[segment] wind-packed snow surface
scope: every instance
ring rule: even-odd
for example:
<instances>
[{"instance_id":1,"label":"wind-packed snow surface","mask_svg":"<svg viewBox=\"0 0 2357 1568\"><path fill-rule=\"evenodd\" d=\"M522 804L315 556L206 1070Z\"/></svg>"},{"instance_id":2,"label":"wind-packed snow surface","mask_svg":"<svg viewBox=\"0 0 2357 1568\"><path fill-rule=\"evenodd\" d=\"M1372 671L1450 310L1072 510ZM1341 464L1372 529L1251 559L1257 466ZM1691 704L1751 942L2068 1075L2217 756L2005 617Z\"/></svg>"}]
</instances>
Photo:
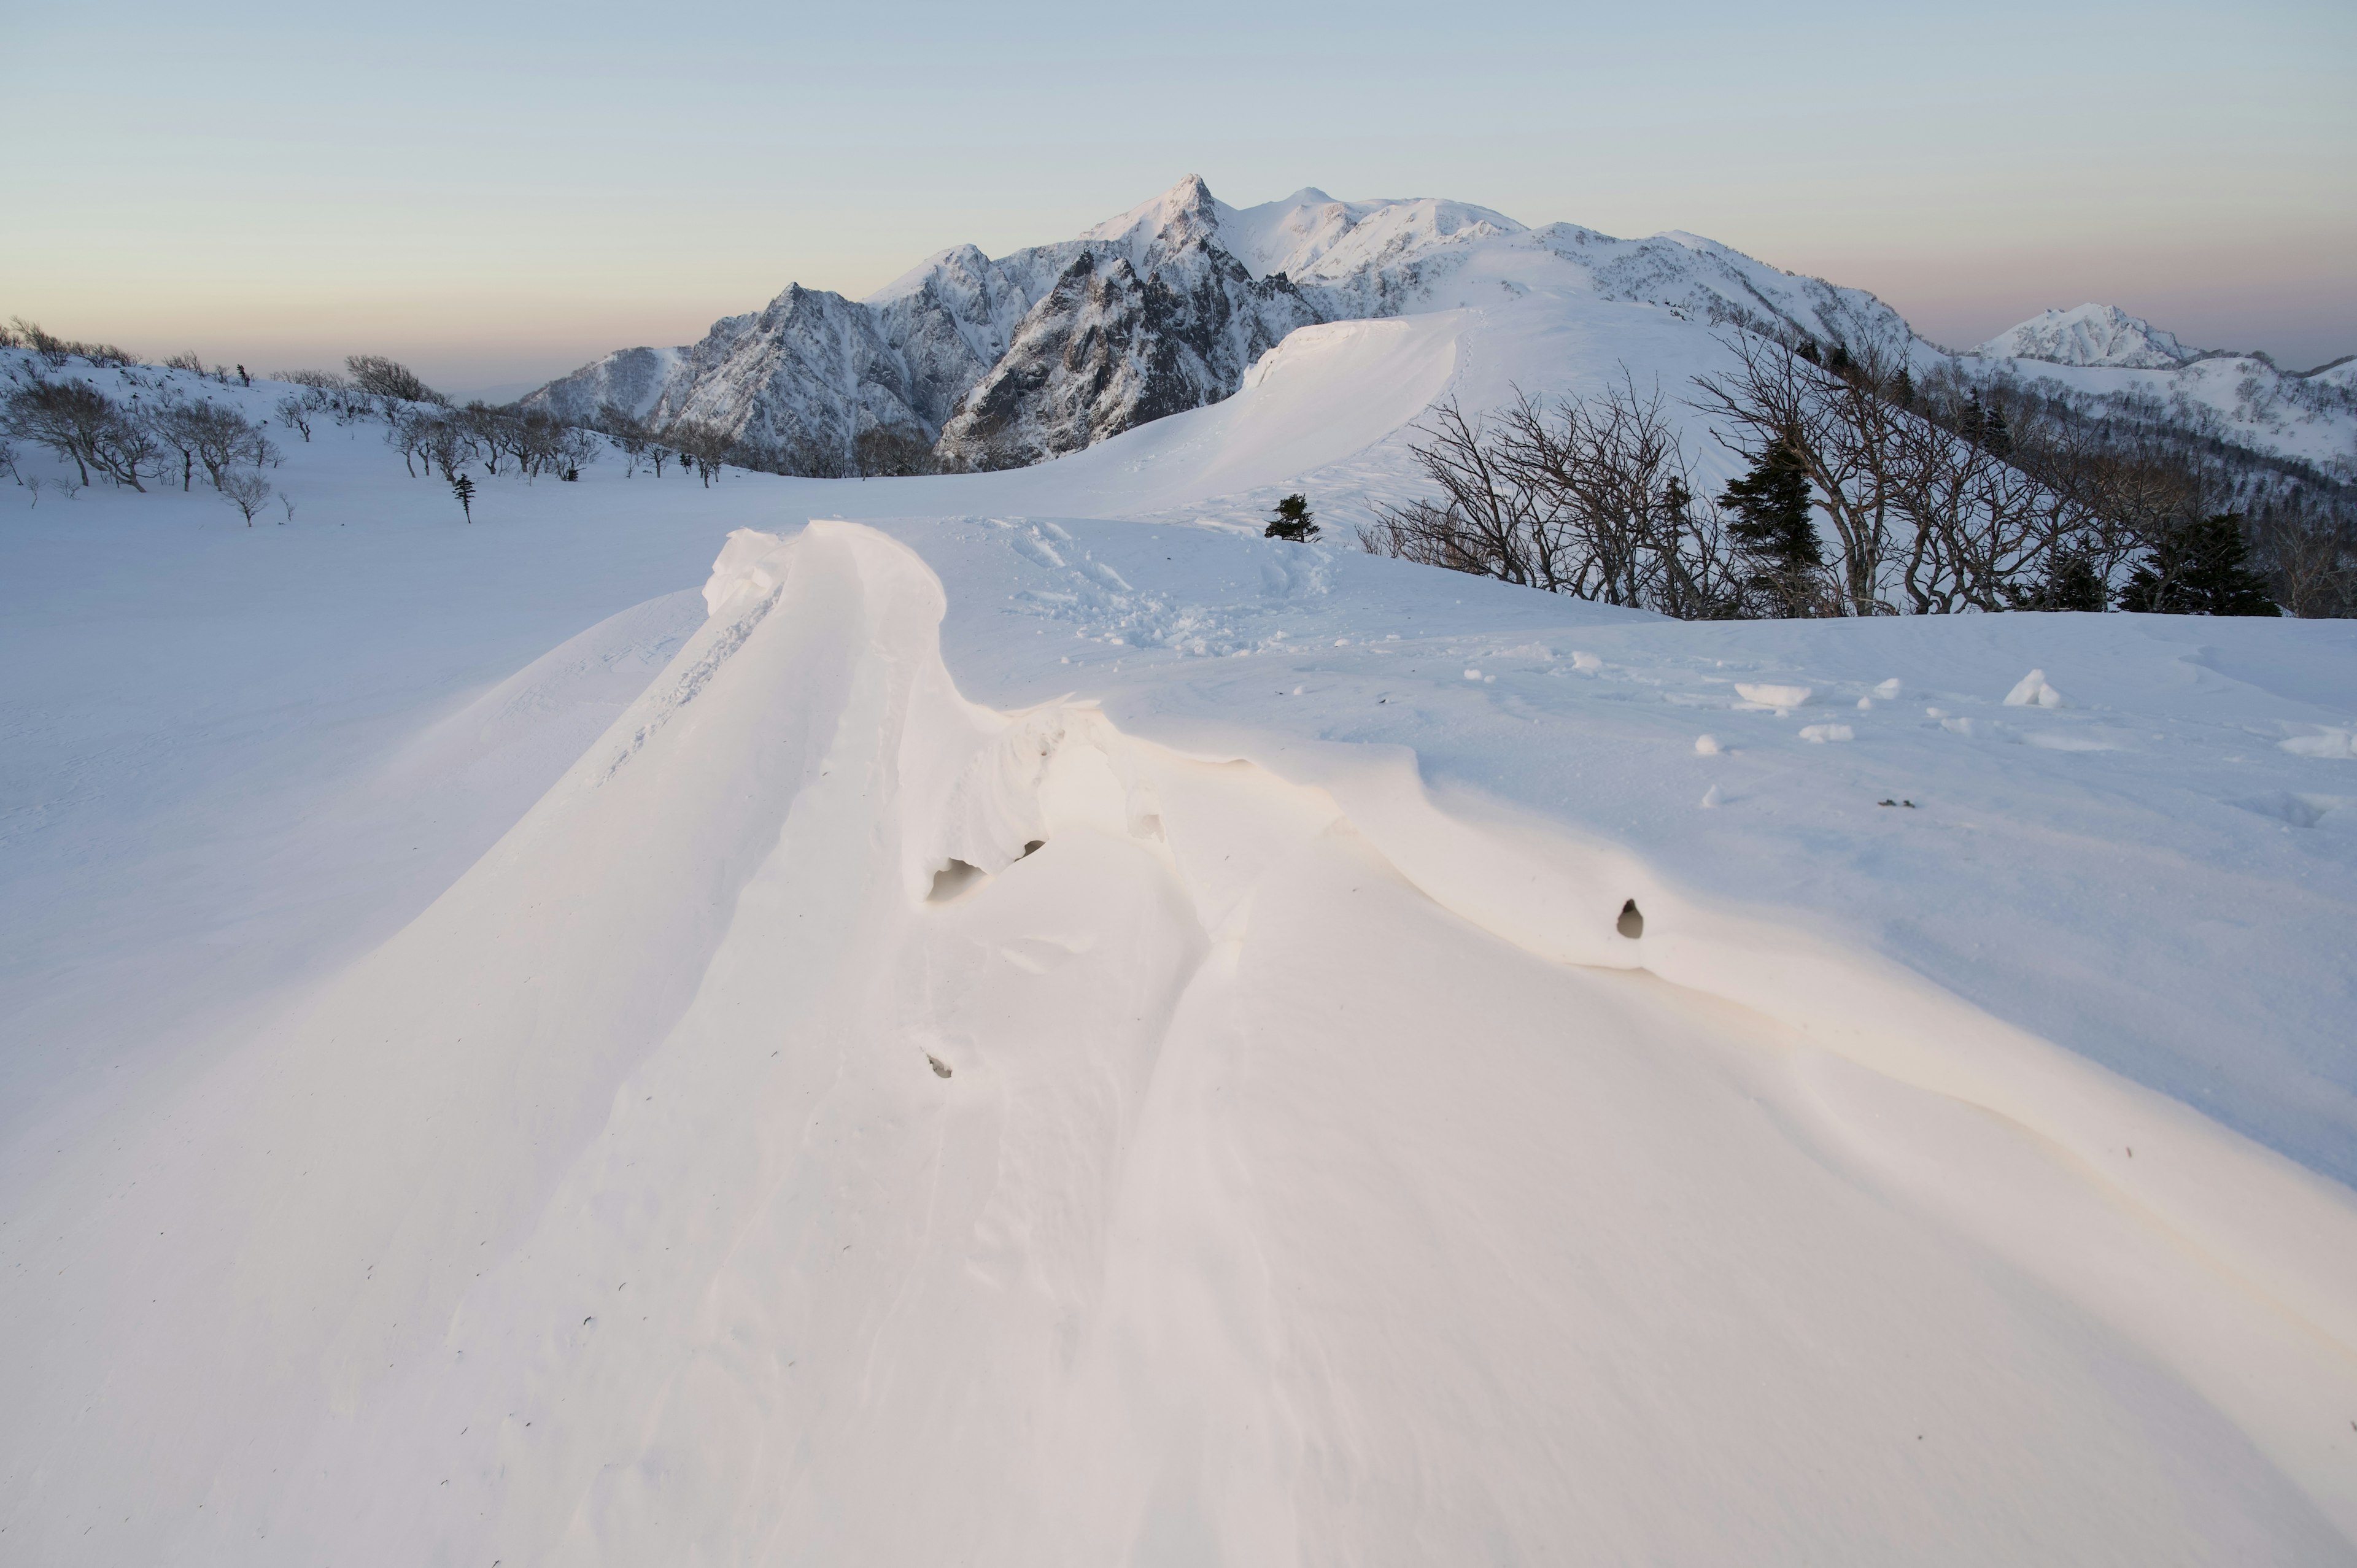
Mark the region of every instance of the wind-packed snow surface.
<instances>
[{"instance_id":1,"label":"wind-packed snow surface","mask_svg":"<svg viewBox=\"0 0 2357 1568\"><path fill-rule=\"evenodd\" d=\"M715 488L597 465L577 485L486 479L470 523L361 427L321 429L271 476L300 508L250 531L212 497L50 491L0 532L6 1090L0 1124L0 1559L44 1563L2327 1563L2357 1558L2357 1072L2349 1041L2357 857L2357 645L2346 625L2065 615L1689 626L1256 534L1268 498L1302 489L1333 530L1409 485L1402 430L1430 403L1690 366L1666 310L1530 289L1481 307L1297 330L1228 399L1021 472L856 484L730 474Z\"/></svg>"}]
</instances>

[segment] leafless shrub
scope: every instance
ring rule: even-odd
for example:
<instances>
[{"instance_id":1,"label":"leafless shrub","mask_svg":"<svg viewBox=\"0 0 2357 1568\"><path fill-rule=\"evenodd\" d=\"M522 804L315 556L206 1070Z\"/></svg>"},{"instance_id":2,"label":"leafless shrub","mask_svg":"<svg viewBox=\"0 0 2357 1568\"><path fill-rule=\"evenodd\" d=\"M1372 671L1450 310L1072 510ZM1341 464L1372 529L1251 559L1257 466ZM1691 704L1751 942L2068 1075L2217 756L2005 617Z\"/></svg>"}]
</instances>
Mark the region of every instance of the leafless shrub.
<instances>
[{"instance_id":1,"label":"leafless shrub","mask_svg":"<svg viewBox=\"0 0 2357 1568\"><path fill-rule=\"evenodd\" d=\"M447 403L448 400L426 385L414 371L387 357L372 355L352 355L346 361L352 386L361 392L374 397L405 403Z\"/></svg>"},{"instance_id":2,"label":"leafless shrub","mask_svg":"<svg viewBox=\"0 0 2357 1568\"><path fill-rule=\"evenodd\" d=\"M735 445L734 439L718 426L703 421L677 420L666 427L662 435L684 463L693 465L706 488L710 486Z\"/></svg>"},{"instance_id":3,"label":"leafless shrub","mask_svg":"<svg viewBox=\"0 0 2357 1568\"><path fill-rule=\"evenodd\" d=\"M861 432L854 442L854 465L860 477L906 477L936 473L940 469L930 443L917 428L878 425Z\"/></svg>"},{"instance_id":4,"label":"leafless shrub","mask_svg":"<svg viewBox=\"0 0 2357 1568\"><path fill-rule=\"evenodd\" d=\"M201 466L218 490L231 469L242 465L256 468L276 462L280 455L260 424L251 423L235 408L200 399L191 402L168 402L152 411L145 424L156 436L183 456L184 490L189 487L192 468Z\"/></svg>"},{"instance_id":5,"label":"leafless shrub","mask_svg":"<svg viewBox=\"0 0 2357 1568\"><path fill-rule=\"evenodd\" d=\"M222 498L239 511L250 529L254 516L267 502L273 493L272 487L257 469L240 468L223 473L216 482Z\"/></svg>"},{"instance_id":6,"label":"leafless shrub","mask_svg":"<svg viewBox=\"0 0 2357 1568\"><path fill-rule=\"evenodd\" d=\"M81 380L50 381L38 378L12 391L0 406L0 433L41 444L76 465L80 484L88 485L92 468L120 485L144 491L140 479L151 467L159 452L143 424L101 392Z\"/></svg>"},{"instance_id":7,"label":"leafless shrub","mask_svg":"<svg viewBox=\"0 0 2357 1568\"><path fill-rule=\"evenodd\" d=\"M288 428L296 431L307 444L310 439L312 406L304 398L295 393L280 397L275 405L275 411L282 423Z\"/></svg>"}]
</instances>

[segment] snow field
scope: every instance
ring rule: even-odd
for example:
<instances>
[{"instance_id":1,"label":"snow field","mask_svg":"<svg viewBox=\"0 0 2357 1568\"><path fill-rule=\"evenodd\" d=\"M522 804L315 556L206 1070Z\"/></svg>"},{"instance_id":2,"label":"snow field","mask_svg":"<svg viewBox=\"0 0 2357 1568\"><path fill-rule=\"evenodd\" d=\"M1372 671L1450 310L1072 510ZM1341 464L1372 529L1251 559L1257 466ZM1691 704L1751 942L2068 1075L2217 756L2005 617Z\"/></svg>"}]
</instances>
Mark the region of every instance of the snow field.
<instances>
[{"instance_id":1,"label":"snow field","mask_svg":"<svg viewBox=\"0 0 2357 1568\"><path fill-rule=\"evenodd\" d=\"M1600 1560L2319 1562L2350 1552L2357 1081L2347 1043L2357 646L2344 627L2108 616L1690 627L1250 533L1268 498L1301 488L1330 524L1409 484L1399 424L1431 389L1609 373L1615 305L1523 359L1542 311L1527 301L1290 339L1239 397L1027 472L866 484L587 473L579 485L487 482L471 527L361 427L288 448L296 522L247 531L210 496L48 495L0 534L0 769L9 1101L0 1126L0 1324L41 1352L0 1367L0 1536L34 1561L508 1560L1457 1561L1506 1549Z\"/></svg>"},{"instance_id":2,"label":"snow field","mask_svg":"<svg viewBox=\"0 0 2357 1568\"><path fill-rule=\"evenodd\" d=\"M1986 1560L2026 1534L2071 1559L2305 1562L2352 1529L2324 1432L2357 1379L2312 1340L2352 1298L2309 1246L2357 1227L2332 1189L1910 981L1685 903L1631 862L1428 799L1408 757L1325 746L1270 769L1132 739L1087 706L999 714L960 697L936 642L945 596L915 554L865 528L816 524L790 542L736 534L705 591L712 618L544 799L421 918L109 1153L137 1175L43 1252L86 1282L69 1312L16 1323L70 1364L110 1363L102 1388L28 1380L10 1403L44 1439L36 1550L60 1558L120 1483L106 1461L137 1443L143 1491L107 1552L298 1562L363 1541L382 1558L963 1557L980 1562L1458 1558L1500 1541L1573 1541L1592 1557ZM2294 1245L2207 1233L2202 1201L2276 1218ZM1625 887L1651 917L1638 943L1608 924ZM2136 1169L2080 1143L2132 1138ZM1707 992L1781 1001L1797 1025Z\"/></svg>"}]
</instances>

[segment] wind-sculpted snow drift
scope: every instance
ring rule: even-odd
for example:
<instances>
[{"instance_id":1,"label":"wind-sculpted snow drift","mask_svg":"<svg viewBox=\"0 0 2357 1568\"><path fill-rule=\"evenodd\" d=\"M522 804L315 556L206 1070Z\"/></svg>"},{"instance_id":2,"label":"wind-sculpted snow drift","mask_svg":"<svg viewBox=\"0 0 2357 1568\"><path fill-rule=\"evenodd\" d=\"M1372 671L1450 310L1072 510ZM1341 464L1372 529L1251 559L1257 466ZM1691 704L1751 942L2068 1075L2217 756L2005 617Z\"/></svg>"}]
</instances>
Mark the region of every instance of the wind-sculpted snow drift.
<instances>
[{"instance_id":1,"label":"wind-sculpted snow drift","mask_svg":"<svg viewBox=\"0 0 2357 1568\"><path fill-rule=\"evenodd\" d=\"M791 540L733 534L705 590L710 619L548 795L427 912L272 1033L58 1180L24 1220L79 1293L30 1296L4 1387L8 1474L37 1476L7 1525L11 1558L72 1563L102 1514L110 1561L1253 1563L2000 1561L2309 1563L2346 1558L2357 1529L2344 1426L2357 1405L2357 1227L2341 1191L1912 980L1678 897L1619 853L1438 811L1399 750L1177 751L1126 736L1083 701L1003 714L962 698L941 658L942 584L912 552L866 527L816 522ZM1643 907L1641 940L1614 930L1629 898Z\"/></svg>"}]
</instances>

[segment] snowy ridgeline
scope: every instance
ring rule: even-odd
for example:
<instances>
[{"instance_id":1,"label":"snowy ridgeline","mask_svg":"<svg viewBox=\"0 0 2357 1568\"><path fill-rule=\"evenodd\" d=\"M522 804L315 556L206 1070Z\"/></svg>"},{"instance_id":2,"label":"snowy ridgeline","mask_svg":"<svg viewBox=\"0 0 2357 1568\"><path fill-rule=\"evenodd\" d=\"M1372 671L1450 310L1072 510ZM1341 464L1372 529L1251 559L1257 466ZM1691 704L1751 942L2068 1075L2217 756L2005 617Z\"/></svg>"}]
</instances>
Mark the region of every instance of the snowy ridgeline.
<instances>
[{"instance_id":1,"label":"snowy ridgeline","mask_svg":"<svg viewBox=\"0 0 2357 1568\"><path fill-rule=\"evenodd\" d=\"M0 529L0 1326L30 1354L0 1364L0 1520L26 1561L1455 1562L1475 1560L2320 1563L2356 1545L2357 1070L2347 1047L2357 862L2357 643L2347 623L2051 615L1686 624L1258 533L1276 496L1306 492L1330 524L1414 491L1401 431L1448 392L1476 404L1545 364L1601 380L1619 358L1704 370L1711 344L1660 308L1521 301L1298 330L1232 397L1021 471L856 483L583 467L577 483L484 475L471 523L363 422L278 439L293 520L250 530L204 488L47 497ZM276 391L208 389L262 416Z\"/></svg>"},{"instance_id":2,"label":"snowy ridgeline","mask_svg":"<svg viewBox=\"0 0 2357 1568\"><path fill-rule=\"evenodd\" d=\"M864 302L791 285L759 312L725 318L693 346L621 349L529 395L527 404L587 421L608 409L659 425L683 420L727 432L747 461L803 474L877 471L878 456L916 452L952 468L999 468L1076 451L1138 424L1232 395L1255 360L1303 325L1542 300L1643 305L1697 339L1739 326L1832 342L1896 346L1923 371L1953 360L1871 294L1785 273L1711 241L1680 231L1627 242L1565 222L1533 228L1488 209L1436 199L1340 202L1312 188L1254 208L1231 208L1191 176L1162 196L1071 240L990 258L970 244L938 252ZM1975 370L2128 403L2255 449L2343 471L2357 461L2357 398L2349 360L2305 377L2283 372L2260 356L2203 354L2115 307L2088 305L2027 321L1960 361ZM1679 360L1708 357L1706 340L1681 348ZM1649 380L1661 367L1639 360L1631 369Z\"/></svg>"}]
</instances>

